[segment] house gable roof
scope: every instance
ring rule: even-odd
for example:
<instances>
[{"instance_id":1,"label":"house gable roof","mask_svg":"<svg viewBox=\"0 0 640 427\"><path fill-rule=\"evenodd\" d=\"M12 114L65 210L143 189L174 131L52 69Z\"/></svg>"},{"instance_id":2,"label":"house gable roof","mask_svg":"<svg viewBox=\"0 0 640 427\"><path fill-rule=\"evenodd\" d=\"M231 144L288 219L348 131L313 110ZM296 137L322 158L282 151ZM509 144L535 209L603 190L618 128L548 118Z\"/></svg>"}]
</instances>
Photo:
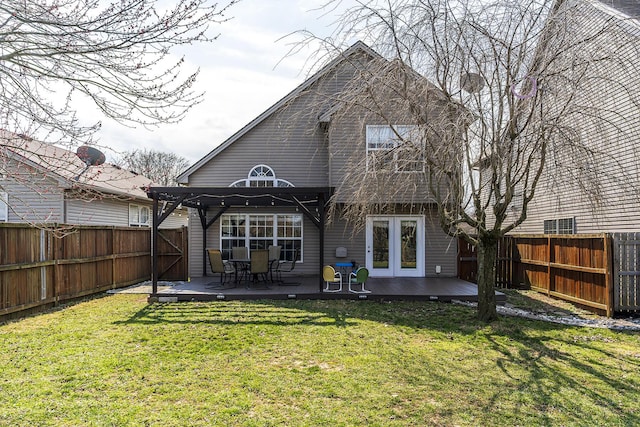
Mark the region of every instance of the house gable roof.
<instances>
[{"instance_id":1,"label":"house gable roof","mask_svg":"<svg viewBox=\"0 0 640 427\"><path fill-rule=\"evenodd\" d=\"M292 91L274 104L261 114L239 130L221 144L214 149L177 177L177 182L181 184L187 184L190 175L191 175L232 144L268 118L291 100L300 94L335 68L340 63L355 53L362 52L374 58L381 58L381 56L362 41L358 41L348 48Z\"/></svg>"},{"instance_id":2,"label":"house gable roof","mask_svg":"<svg viewBox=\"0 0 640 427\"><path fill-rule=\"evenodd\" d=\"M110 164L105 164L94 166L88 166L73 152L63 148L9 132L0 130L0 145L6 151L8 155L44 172L50 177L56 179L63 188L70 189L76 186L80 189L88 189L104 193L138 199L147 200L146 188L155 184L149 179L143 176Z\"/></svg>"}]
</instances>

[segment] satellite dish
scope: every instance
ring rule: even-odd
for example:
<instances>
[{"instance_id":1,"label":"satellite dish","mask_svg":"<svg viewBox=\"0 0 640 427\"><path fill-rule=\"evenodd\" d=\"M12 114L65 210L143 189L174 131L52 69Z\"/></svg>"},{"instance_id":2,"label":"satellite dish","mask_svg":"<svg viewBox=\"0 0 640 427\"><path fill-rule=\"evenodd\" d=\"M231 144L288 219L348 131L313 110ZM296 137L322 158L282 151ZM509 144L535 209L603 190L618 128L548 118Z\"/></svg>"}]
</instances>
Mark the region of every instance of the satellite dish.
<instances>
[{"instance_id":1,"label":"satellite dish","mask_svg":"<svg viewBox=\"0 0 640 427\"><path fill-rule=\"evenodd\" d=\"M106 159L104 154L99 150L90 146L84 145L77 148L76 155L88 166L95 166L100 165L104 163Z\"/></svg>"},{"instance_id":2,"label":"satellite dish","mask_svg":"<svg viewBox=\"0 0 640 427\"><path fill-rule=\"evenodd\" d=\"M460 78L460 85L461 89L469 93L477 93L483 88L485 83L483 78L480 74L471 72L467 72L462 74Z\"/></svg>"}]
</instances>

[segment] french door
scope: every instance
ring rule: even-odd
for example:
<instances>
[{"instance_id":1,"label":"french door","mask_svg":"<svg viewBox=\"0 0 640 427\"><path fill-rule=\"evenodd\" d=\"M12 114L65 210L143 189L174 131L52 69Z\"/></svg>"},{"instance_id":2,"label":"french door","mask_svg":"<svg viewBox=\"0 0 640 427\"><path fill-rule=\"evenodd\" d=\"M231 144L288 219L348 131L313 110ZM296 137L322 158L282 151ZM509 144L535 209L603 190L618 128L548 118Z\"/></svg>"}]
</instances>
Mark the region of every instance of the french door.
<instances>
[{"instance_id":1,"label":"french door","mask_svg":"<svg viewBox=\"0 0 640 427\"><path fill-rule=\"evenodd\" d=\"M367 218L366 235L366 265L372 277L424 277L424 216L371 216Z\"/></svg>"}]
</instances>

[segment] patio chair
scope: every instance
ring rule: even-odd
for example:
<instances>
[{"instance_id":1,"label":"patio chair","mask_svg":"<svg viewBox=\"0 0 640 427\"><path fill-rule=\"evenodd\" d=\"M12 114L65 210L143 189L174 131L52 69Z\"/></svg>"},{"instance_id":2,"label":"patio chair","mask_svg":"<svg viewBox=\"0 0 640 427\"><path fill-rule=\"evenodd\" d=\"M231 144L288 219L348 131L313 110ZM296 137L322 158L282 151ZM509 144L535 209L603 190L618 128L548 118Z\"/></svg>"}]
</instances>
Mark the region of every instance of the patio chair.
<instances>
[{"instance_id":1,"label":"patio chair","mask_svg":"<svg viewBox=\"0 0 640 427\"><path fill-rule=\"evenodd\" d=\"M268 279L269 267L269 250L255 250L251 252L250 271L254 283L259 282L262 276L262 282L266 283Z\"/></svg>"},{"instance_id":2,"label":"patio chair","mask_svg":"<svg viewBox=\"0 0 640 427\"><path fill-rule=\"evenodd\" d=\"M326 292L342 292L342 275L339 271L338 273L331 265L327 265L323 267L323 280L325 281L326 285L323 291ZM338 289L332 289L331 286L335 284L339 284Z\"/></svg>"},{"instance_id":3,"label":"patio chair","mask_svg":"<svg viewBox=\"0 0 640 427\"><path fill-rule=\"evenodd\" d=\"M293 259L292 261L279 262L276 271L276 279L279 285L284 286L296 286L301 284L297 282L292 283L284 282L282 278L282 273L290 273L294 271L297 261L300 255L300 249L296 249L294 252Z\"/></svg>"},{"instance_id":4,"label":"patio chair","mask_svg":"<svg viewBox=\"0 0 640 427\"><path fill-rule=\"evenodd\" d=\"M214 281L205 286L209 288L219 287L223 286L228 276L235 273L234 267L230 264L223 261L222 258L221 251L214 249L207 249L210 266L212 273L216 274L220 274L220 281L218 285L213 285Z\"/></svg>"},{"instance_id":5,"label":"patio chair","mask_svg":"<svg viewBox=\"0 0 640 427\"><path fill-rule=\"evenodd\" d=\"M235 259L249 259L249 256L247 248L243 246L244 247L232 247L232 258Z\"/></svg>"},{"instance_id":6,"label":"patio chair","mask_svg":"<svg viewBox=\"0 0 640 427\"><path fill-rule=\"evenodd\" d=\"M269 269L271 281L274 282L273 273L277 268L280 262L281 250L281 246L268 246L269 254Z\"/></svg>"},{"instance_id":7,"label":"patio chair","mask_svg":"<svg viewBox=\"0 0 640 427\"><path fill-rule=\"evenodd\" d=\"M370 290L365 289L365 285L367 278L368 280L369 272L365 267L360 267L355 271L350 274L349 286L348 287L349 292L356 293L371 293ZM352 289L352 285L361 285L361 290Z\"/></svg>"}]
</instances>

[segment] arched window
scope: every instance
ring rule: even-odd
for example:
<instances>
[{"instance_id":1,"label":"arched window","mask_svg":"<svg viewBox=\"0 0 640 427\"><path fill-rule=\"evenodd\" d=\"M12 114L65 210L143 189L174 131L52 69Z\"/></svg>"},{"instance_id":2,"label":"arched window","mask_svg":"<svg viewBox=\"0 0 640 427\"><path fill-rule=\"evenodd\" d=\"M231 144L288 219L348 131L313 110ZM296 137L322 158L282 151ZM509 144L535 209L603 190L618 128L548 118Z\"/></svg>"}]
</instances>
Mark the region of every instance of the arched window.
<instances>
[{"instance_id":1,"label":"arched window","mask_svg":"<svg viewBox=\"0 0 640 427\"><path fill-rule=\"evenodd\" d=\"M249 173L248 176L248 187L276 187L276 178L273 169L266 165L256 165Z\"/></svg>"},{"instance_id":2,"label":"arched window","mask_svg":"<svg viewBox=\"0 0 640 427\"><path fill-rule=\"evenodd\" d=\"M274 170L267 165L259 164L251 169L246 179L237 180L230 185L230 187L295 187L290 182L282 179L277 179Z\"/></svg>"}]
</instances>

